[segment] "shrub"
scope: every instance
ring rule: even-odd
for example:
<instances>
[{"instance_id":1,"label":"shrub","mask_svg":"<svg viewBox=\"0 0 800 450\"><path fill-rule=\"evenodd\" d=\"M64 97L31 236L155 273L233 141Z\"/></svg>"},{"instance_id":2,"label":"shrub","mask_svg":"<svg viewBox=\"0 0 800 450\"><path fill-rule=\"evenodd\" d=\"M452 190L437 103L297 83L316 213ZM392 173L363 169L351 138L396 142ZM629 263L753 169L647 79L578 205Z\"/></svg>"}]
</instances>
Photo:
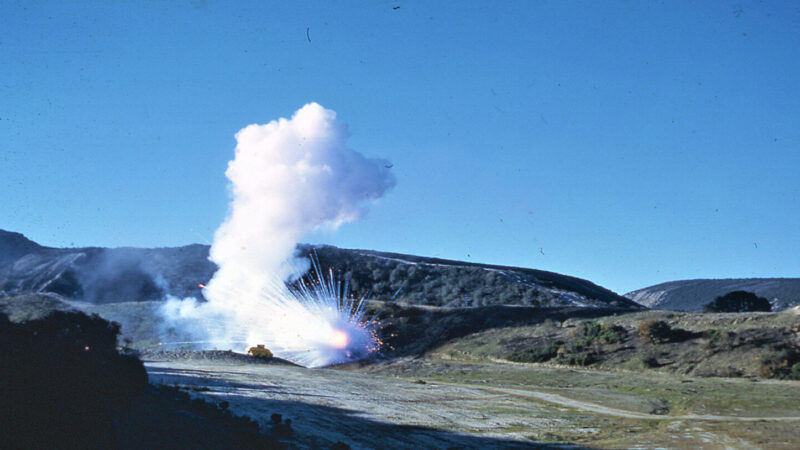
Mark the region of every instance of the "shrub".
<instances>
[{"instance_id":1,"label":"shrub","mask_svg":"<svg viewBox=\"0 0 800 450\"><path fill-rule=\"evenodd\" d=\"M508 356L509 360L517 362L545 362L550 360L556 356L559 349L559 345L564 344L561 342L549 344L543 347L532 348L521 351L515 352Z\"/></svg>"},{"instance_id":2,"label":"shrub","mask_svg":"<svg viewBox=\"0 0 800 450\"><path fill-rule=\"evenodd\" d=\"M248 354L253 357L265 359L269 359L273 358L272 352L263 345L260 344L255 347L248 348Z\"/></svg>"},{"instance_id":3,"label":"shrub","mask_svg":"<svg viewBox=\"0 0 800 450\"><path fill-rule=\"evenodd\" d=\"M602 325L595 322L588 322L581 324L571 332L572 337L578 338L574 344L579 347L584 347L601 344L612 344L622 342L627 333L623 327L607 323Z\"/></svg>"},{"instance_id":4,"label":"shrub","mask_svg":"<svg viewBox=\"0 0 800 450\"><path fill-rule=\"evenodd\" d=\"M562 364L568 365L583 366L587 366L593 364L597 359L595 353L586 352L581 353L571 354L562 354L558 356L557 361Z\"/></svg>"},{"instance_id":5,"label":"shrub","mask_svg":"<svg viewBox=\"0 0 800 450\"><path fill-rule=\"evenodd\" d=\"M675 334L675 332L666 322L653 319L648 319L639 323L637 327L637 332L640 338L646 343L661 343L670 341Z\"/></svg>"},{"instance_id":6,"label":"shrub","mask_svg":"<svg viewBox=\"0 0 800 450\"><path fill-rule=\"evenodd\" d=\"M746 312L755 311L768 312L772 310L771 305L766 298L760 297L751 292L743 291L734 291L721 296L717 297L711 302L703 306L703 312Z\"/></svg>"},{"instance_id":7,"label":"shrub","mask_svg":"<svg viewBox=\"0 0 800 450\"><path fill-rule=\"evenodd\" d=\"M626 330L623 327L607 323L602 325L600 331L596 337L596 341L601 344L610 344L619 343L623 341L627 334Z\"/></svg>"},{"instance_id":8,"label":"shrub","mask_svg":"<svg viewBox=\"0 0 800 450\"><path fill-rule=\"evenodd\" d=\"M800 362L798 362L793 365L789 374L788 378L794 380L800 380Z\"/></svg>"},{"instance_id":9,"label":"shrub","mask_svg":"<svg viewBox=\"0 0 800 450\"><path fill-rule=\"evenodd\" d=\"M113 432L116 418L128 410L132 401L147 387L148 379L143 363L134 357L117 352L118 324L108 322L99 317L75 312L54 312L45 318L21 323L11 323L4 314L0 314L0 434L0 448L62 448L66 445L72 448L113 448Z\"/></svg>"},{"instance_id":10,"label":"shrub","mask_svg":"<svg viewBox=\"0 0 800 450\"><path fill-rule=\"evenodd\" d=\"M654 368L659 366L658 360L656 356L652 355L646 355L641 358L642 363L645 367L650 368Z\"/></svg>"},{"instance_id":11,"label":"shrub","mask_svg":"<svg viewBox=\"0 0 800 450\"><path fill-rule=\"evenodd\" d=\"M759 375L766 378L774 378L800 380L800 352L796 349L793 348L789 349L785 349L776 353L770 353L761 358L762 365L759 371Z\"/></svg>"}]
</instances>

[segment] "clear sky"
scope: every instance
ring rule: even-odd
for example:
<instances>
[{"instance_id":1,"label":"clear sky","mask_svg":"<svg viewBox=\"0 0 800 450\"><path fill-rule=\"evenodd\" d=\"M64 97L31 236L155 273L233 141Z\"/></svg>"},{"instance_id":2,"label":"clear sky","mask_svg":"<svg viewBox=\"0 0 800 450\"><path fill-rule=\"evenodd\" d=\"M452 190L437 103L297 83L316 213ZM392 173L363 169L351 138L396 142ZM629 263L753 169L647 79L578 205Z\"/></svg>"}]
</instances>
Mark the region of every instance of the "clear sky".
<instances>
[{"instance_id":1,"label":"clear sky","mask_svg":"<svg viewBox=\"0 0 800 450\"><path fill-rule=\"evenodd\" d=\"M171 246L210 241L227 210L225 167L233 156L234 134L244 126L288 116L304 104L316 100L350 125L350 146L364 154L391 159L398 185L361 220L332 233L309 236L306 241L498 264L532 267L582 277L621 293L664 281L692 278L800 276L800 5L796 2L673 2L599 1L445 2L380 0L343 2L185 0L173 1L0 2L0 226L50 246Z\"/></svg>"}]
</instances>

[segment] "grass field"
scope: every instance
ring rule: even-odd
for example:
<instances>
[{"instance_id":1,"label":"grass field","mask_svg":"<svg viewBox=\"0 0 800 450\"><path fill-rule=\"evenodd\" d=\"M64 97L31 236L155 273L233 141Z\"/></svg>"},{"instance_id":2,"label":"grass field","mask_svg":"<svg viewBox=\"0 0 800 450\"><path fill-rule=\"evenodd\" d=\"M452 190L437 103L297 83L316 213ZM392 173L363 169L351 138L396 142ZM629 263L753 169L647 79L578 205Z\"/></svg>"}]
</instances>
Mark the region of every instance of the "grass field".
<instances>
[{"instance_id":1,"label":"grass field","mask_svg":"<svg viewBox=\"0 0 800 450\"><path fill-rule=\"evenodd\" d=\"M536 440L604 447L651 447L758 448L799 448L800 435L797 431L800 420L800 382L780 381L755 381L736 379L688 377L669 374L545 367L529 364L512 364L427 358L420 360L399 361L357 369L371 374L407 380L475 387L480 390L509 396L517 407L524 408L525 404L550 406L537 412L557 421L546 430L530 430L530 437ZM515 434L522 431L508 429Z\"/></svg>"}]
</instances>

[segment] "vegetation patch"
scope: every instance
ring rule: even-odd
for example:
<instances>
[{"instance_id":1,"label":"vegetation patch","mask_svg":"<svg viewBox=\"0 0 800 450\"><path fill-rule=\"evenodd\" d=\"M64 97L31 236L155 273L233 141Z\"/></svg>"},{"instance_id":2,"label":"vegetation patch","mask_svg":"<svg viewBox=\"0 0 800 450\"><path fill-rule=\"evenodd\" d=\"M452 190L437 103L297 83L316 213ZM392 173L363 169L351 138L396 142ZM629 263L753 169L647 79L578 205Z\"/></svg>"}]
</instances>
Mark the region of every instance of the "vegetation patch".
<instances>
[{"instance_id":1,"label":"vegetation patch","mask_svg":"<svg viewBox=\"0 0 800 450\"><path fill-rule=\"evenodd\" d=\"M795 380L800 380L800 351L796 348L787 348L765 355L761 360L762 365L759 372L759 375L766 378L773 378Z\"/></svg>"},{"instance_id":2,"label":"vegetation patch","mask_svg":"<svg viewBox=\"0 0 800 450\"><path fill-rule=\"evenodd\" d=\"M601 317L570 318L483 331L452 340L437 351L454 359L472 360L498 357L517 362L585 366L602 369L651 370L704 377L800 379L800 359L795 356L800 350L800 318L792 313L750 314L708 314L649 311Z\"/></svg>"},{"instance_id":3,"label":"vegetation patch","mask_svg":"<svg viewBox=\"0 0 800 450\"><path fill-rule=\"evenodd\" d=\"M558 355L557 359L556 361L561 364L579 366L588 366L598 361L597 353L593 352L581 352L579 353L565 353Z\"/></svg>"},{"instance_id":4,"label":"vegetation patch","mask_svg":"<svg viewBox=\"0 0 800 450\"><path fill-rule=\"evenodd\" d=\"M627 331L623 327L608 323L601 324L596 322L587 322L581 324L573 331L573 335L579 339L578 344L587 347L597 345L616 344L622 342L627 336Z\"/></svg>"},{"instance_id":5,"label":"vegetation patch","mask_svg":"<svg viewBox=\"0 0 800 450\"><path fill-rule=\"evenodd\" d=\"M703 312L770 312L772 307L768 299L758 296L752 292L742 291L733 291L721 296L717 297L711 302L703 306Z\"/></svg>"},{"instance_id":6,"label":"vegetation patch","mask_svg":"<svg viewBox=\"0 0 800 450\"><path fill-rule=\"evenodd\" d=\"M675 338L677 333L665 321L653 319L648 319L639 323L637 327L637 333L640 339L645 343L656 344L669 342Z\"/></svg>"},{"instance_id":7,"label":"vegetation patch","mask_svg":"<svg viewBox=\"0 0 800 450\"><path fill-rule=\"evenodd\" d=\"M557 356L558 351L564 343L561 341L540 347L530 348L510 354L507 359L517 362L531 362L540 363L549 361Z\"/></svg>"},{"instance_id":8,"label":"vegetation patch","mask_svg":"<svg viewBox=\"0 0 800 450\"><path fill-rule=\"evenodd\" d=\"M627 337L627 331L622 327L608 323L602 324L591 321L582 323L570 332L568 340L550 340L546 338L535 339L533 347L528 347L514 352L507 356L509 360L517 362L542 363L550 361L560 364L568 365L585 366L591 365L599 360L598 354L602 352L602 345L619 344Z\"/></svg>"}]
</instances>

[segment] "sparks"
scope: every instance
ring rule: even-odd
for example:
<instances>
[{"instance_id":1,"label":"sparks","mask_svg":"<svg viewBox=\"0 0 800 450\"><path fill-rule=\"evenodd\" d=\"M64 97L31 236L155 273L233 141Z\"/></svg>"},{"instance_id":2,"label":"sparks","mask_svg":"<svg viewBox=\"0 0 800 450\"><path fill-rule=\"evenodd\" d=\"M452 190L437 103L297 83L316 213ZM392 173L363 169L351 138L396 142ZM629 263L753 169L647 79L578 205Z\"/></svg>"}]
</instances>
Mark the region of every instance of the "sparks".
<instances>
[{"instance_id":1,"label":"sparks","mask_svg":"<svg viewBox=\"0 0 800 450\"><path fill-rule=\"evenodd\" d=\"M363 359L380 350L382 344L378 336L380 324L376 317L365 318L366 297L356 298L349 293L349 283L340 281L331 268L324 277L316 255L310 255L312 267L310 273L287 288L293 304L303 309L286 315L302 316L307 319L299 328L302 332L295 334L296 340L289 345L279 345L275 353L306 366L321 366Z\"/></svg>"},{"instance_id":2,"label":"sparks","mask_svg":"<svg viewBox=\"0 0 800 450\"><path fill-rule=\"evenodd\" d=\"M311 269L305 276L291 283L267 278L262 294L252 296L247 290L225 290L214 294L238 302L246 308L219 311L199 316L192 324L199 332L179 341L168 342L160 345L196 348L234 349L245 353L249 347L263 345L276 356L307 367L318 367L364 359L380 351L383 345L379 335L382 324L376 316L366 317L366 296L357 298L349 292L349 283L340 279L332 270L323 272L315 255L310 255ZM166 304L165 314L173 316L178 315L168 308L185 308L183 312L197 312L197 308L185 302L173 301ZM228 326L232 322L242 324L240 328L232 329ZM215 287L210 282L204 289L204 294ZM200 336L212 336L212 339L194 339Z\"/></svg>"}]
</instances>

